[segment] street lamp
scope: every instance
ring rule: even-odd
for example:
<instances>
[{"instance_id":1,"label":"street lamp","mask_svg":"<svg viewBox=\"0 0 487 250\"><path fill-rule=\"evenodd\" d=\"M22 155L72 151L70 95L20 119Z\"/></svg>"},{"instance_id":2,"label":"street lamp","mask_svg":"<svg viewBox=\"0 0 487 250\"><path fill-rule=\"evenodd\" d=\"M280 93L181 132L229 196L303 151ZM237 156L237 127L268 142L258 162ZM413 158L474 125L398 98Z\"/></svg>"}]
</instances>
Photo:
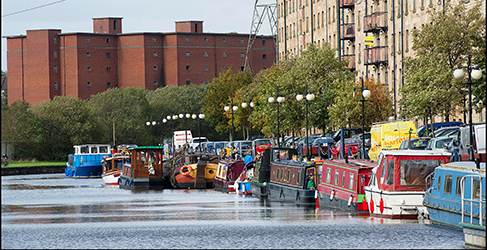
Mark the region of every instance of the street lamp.
<instances>
[{"instance_id":1,"label":"street lamp","mask_svg":"<svg viewBox=\"0 0 487 250\"><path fill-rule=\"evenodd\" d=\"M241 105L244 109L248 107L249 106L250 106L249 111L248 122L249 120L249 138L248 138L251 142L252 140L252 125L250 120L251 112L252 112L252 108L255 106L253 102L251 100L249 104L248 104L244 101Z\"/></svg>"},{"instance_id":2,"label":"street lamp","mask_svg":"<svg viewBox=\"0 0 487 250\"><path fill-rule=\"evenodd\" d=\"M150 119L152 121L147 121L146 124L147 126L151 126L151 132L152 140L152 145L151 143L152 147L154 145L154 141L153 126L154 126L158 123L152 119L152 115Z\"/></svg>"},{"instance_id":3,"label":"street lamp","mask_svg":"<svg viewBox=\"0 0 487 250\"><path fill-rule=\"evenodd\" d=\"M471 85L476 82L472 82L472 78L476 80L480 79L482 76L482 72L479 70L471 66L471 57L469 53L468 58L468 63L467 72L463 72L465 71L461 68L457 69L453 72L454 77L459 80L461 80L465 77L465 73L469 74L468 75L468 81L465 83L468 84L469 100L469 145L470 148L469 153L469 161L474 161L473 142L473 137L472 114L472 98Z\"/></svg>"},{"instance_id":4,"label":"street lamp","mask_svg":"<svg viewBox=\"0 0 487 250\"><path fill-rule=\"evenodd\" d=\"M229 107L228 105L224 107L224 111L227 112L231 111L231 116L232 126L230 142L234 141L233 140L234 134L234 115L237 110L238 110L238 106L233 104L233 97L231 97L231 104Z\"/></svg>"},{"instance_id":5,"label":"street lamp","mask_svg":"<svg viewBox=\"0 0 487 250\"><path fill-rule=\"evenodd\" d=\"M278 90L278 85L276 88L276 98L273 97L275 96L271 96L268 98L268 102L272 104L276 99L277 101L276 105L277 109L277 143L278 147L280 147L280 143L279 138L280 140L279 122L279 108L281 102L282 104L285 100L285 97L279 95Z\"/></svg>"},{"instance_id":6,"label":"street lamp","mask_svg":"<svg viewBox=\"0 0 487 250\"><path fill-rule=\"evenodd\" d=\"M200 118L198 120L198 138L199 136L198 145L199 150L201 153L201 141L200 124L200 120L205 118L205 115L201 113L199 115L193 114L192 115L192 119Z\"/></svg>"},{"instance_id":7,"label":"street lamp","mask_svg":"<svg viewBox=\"0 0 487 250\"><path fill-rule=\"evenodd\" d=\"M362 84L361 88L354 88L354 90L359 89L361 90L361 99L357 101L363 102L362 103L362 159L364 159L366 158L365 149L365 118L364 120L365 114L364 115L365 106L365 102L370 100L365 100L370 97L371 93L371 91L366 88L368 87L364 87L364 85L363 76L361 79L361 84ZM355 92L354 95L355 97Z\"/></svg>"},{"instance_id":8,"label":"street lamp","mask_svg":"<svg viewBox=\"0 0 487 250\"><path fill-rule=\"evenodd\" d=\"M309 146L308 139L309 141L308 134L308 109L309 101L313 101L315 99L315 95L313 93L309 93L308 90L308 85L306 81L306 86L305 90L306 94L305 98L304 97L300 92L296 97L297 101L301 101L304 99L305 99L305 103L304 103L306 107L306 159L309 160Z\"/></svg>"}]
</instances>

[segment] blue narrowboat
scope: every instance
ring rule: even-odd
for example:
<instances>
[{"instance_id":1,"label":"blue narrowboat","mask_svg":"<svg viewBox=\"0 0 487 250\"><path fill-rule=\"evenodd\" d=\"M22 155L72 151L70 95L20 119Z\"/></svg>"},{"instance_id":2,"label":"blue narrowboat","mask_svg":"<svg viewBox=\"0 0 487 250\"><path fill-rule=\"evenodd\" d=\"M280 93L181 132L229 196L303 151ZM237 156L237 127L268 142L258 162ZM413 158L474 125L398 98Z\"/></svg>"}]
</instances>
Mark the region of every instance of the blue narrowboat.
<instances>
[{"instance_id":1,"label":"blue narrowboat","mask_svg":"<svg viewBox=\"0 0 487 250\"><path fill-rule=\"evenodd\" d=\"M469 218L472 216L472 223L480 223L479 218L482 217L483 224L485 225L485 170L486 163L481 163L477 166L475 162L468 161L464 162L453 162L441 165L434 170L433 175L427 178L434 177L431 186L427 190L424 197L424 204L428 211L430 220L434 223L448 226L462 228L459 223L463 222L462 217L462 208L465 215ZM483 199L483 207L479 210L479 201L481 204ZM464 202L468 200L467 204Z\"/></svg>"},{"instance_id":2,"label":"blue narrowboat","mask_svg":"<svg viewBox=\"0 0 487 250\"><path fill-rule=\"evenodd\" d=\"M68 154L68 161L66 164L65 172L65 176L71 178L101 178L102 172L102 161L105 156L110 157L111 155L111 146L108 144L87 144L83 145L75 145L74 148L75 150L74 154Z\"/></svg>"}]
</instances>

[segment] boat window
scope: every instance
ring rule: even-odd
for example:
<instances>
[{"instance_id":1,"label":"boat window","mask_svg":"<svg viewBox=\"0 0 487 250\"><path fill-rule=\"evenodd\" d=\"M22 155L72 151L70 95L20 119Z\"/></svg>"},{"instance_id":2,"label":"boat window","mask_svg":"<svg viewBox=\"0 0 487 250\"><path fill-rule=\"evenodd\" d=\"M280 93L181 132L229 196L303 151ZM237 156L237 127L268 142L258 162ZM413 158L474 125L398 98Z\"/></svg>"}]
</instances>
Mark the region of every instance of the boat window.
<instances>
[{"instance_id":1,"label":"boat window","mask_svg":"<svg viewBox=\"0 0 487 250\"><path fill-rule=\"evenodd\" d=\"M123 167L123 161L116 161L116 168L118 169L122 169Z\"/></svg>"},{"instance_id":2,"label":"boat window","mask_svg":"<svg viewBox=\"0 0 487 250\"><path fill-rule=\"evenodd\" d=\"M392 160L388 160L387 163L387 176L385 182L386 185L391 185L393 184L394 170L394 161Z\"/></svg>"},{"instance_id":3,"label":"boat window","mask_svg":"<svg viewBox=\"0 0 487 250\"><path fill-rule=\"evenodd\" d=\"M444 193L447 194L451 194L452 186L452 175L446 175L445 178L445 182Z\"/></svg>"},{"instance_id":4,"label":"boat window","mask_svg":"<svg viewBox=\"0 0 487 250\"><path fill-rule=\"evenodd\" d=\"M473 198L480 198L480 183L479 179L474 179L473 182ZM485 201L485 193L483 196L483 200Z\"/></svg>"},{"instance_id":5,"label":"boat window","mask_svg":"<svg viewBox=\"0 0 487 250\"><path fill-rule=\"evenodd\" d=\"M428 175L433 172L435 168L443 163L443 161L435 160L400 160L400 171L401 175L400 180L400 185L405 186L425 186L426 184L425 180Z\"/></svg>"},{"instance_id":6,"label":"boat window","mask_svg":"<svg viewBox=\"0 0 487 250\"><path fill-rule=\"evenodd\" d=\"M96 147L91 147L91 153L93 154L94 153L98 153L98 148Z\"/></svg>"},{"instance_id":7,"label":"boat window","mask_svg":"<svg viewBox=\"0 0 487 250\"><path fill-rule=\"evenodd\" d=\"M457 176L456 181L456 196L461 196L461 177L459 176Z\"/></svg>"},{"instance_id":8,"label":"boat window","mask_svg":"<svg viewBox=\"0 0 487 250\"><path fill-rule=\"evenodd\" d=\"M381 157L380 159L380 163L377 165L382 167L382 173L380 181L381 184L385 183L384 182L385 175L387 167L386 167L384 162L387 162L385 158L386 157Z\"/></svg>"},{"instance_id":9,"label":"boat window","mask_svg":"<svg viewBox=\"0 0 487 250\"><path fill-rule=\"evenodd\" d=\"M89 153L89 147L87 146L84 146L80 147L80 153Z\"/></svg>"},{"instance_id":10,"label":"boat window","mask_svg":"<svg viewBox=\"0 0 487 250\"><path fill-rule=\"evenodd\" d=\"M338 185L339 171L340 170L335 170L335 185Z\"/></svg>"},{"instance_id":11,"label":"boat window","mask_svg":"<svg viewBox=\"0 0 487 250\"><path fill-rule=\"evenodd\" d=\"M441 189L441 179L442 175L439 175L438 178L438 189L436 190L440 191Z\"/></svg>"},{"instance_id":12,"label":"boat window","mask_svg":"<svg viewBox=\"0 0 487 250\"><path fill-rule=\"evenodd\" d=\"M301 173L301 171L298 171L297 174L297 178L296 182L299 186L300 183Z\"/></svg>"},{"instance_id":13,"label":"boat window","mask_svg":"<svg viewBox=\"0 0 487 250\"><path fill-rule=\"evenodd\" d=\"M290 176L291 172L292 171L288 170L287 175L287 182L291 181L290 180Z\"/></svg>"},{"instance_id":14,"label":"boat window","mask_svg":"<svg viewBox=\"0 0 487 250\"><path fill-rule=\"evenodd\" d=\"M331 168L327 168L326 181L328 183L330 183L331 175Z\"/></svg>"},{"instance_id":15,"label":"boat window","mask_svg":"<svg viewBox=\"0 0 487 250\"><path fill-rule=\"evenodd\" d=\"M284 177L284 169L281 169L281 174L280 178L281 176L280 180L283 181Z\"/></svg>"},{"instance_id":16,"label":"boat window","mask_svg":"<svg viewBox=\"0 0 487 250\"><path fill-rule=\"evenodd\" d=\"M100 153L108 153L108 146L100 146L99 149Z\"/></svg>"},{"instance_id":17,"label":"boat window","mask_svg":"<svg viewBox=\"0 0 487 250\"><path fill-rule=\"evenodd\" d=\"M345 187L345 176L346 174L344 170L342 173L342 187Z\"/></svg>"},{"instance_id":18,"label":"boat window","mask_svg":"<svg viewBox=\"0 0 487 250\"><path fill-rule=\"evenodd\" d=\"M276 180L279 180L280 178L280 169L277 169L276 178Z\"/></svg>"},{"instance_id":19,"label":"boat window","mask_svg":"<svg viewBox=\"0 0 487 250\"><path fill-rule=\"evenodd\" d=\"M349 180L349 189L353 189L354 178L354 174L352 173L350 173Z\"/></svg>"}]
</instances>

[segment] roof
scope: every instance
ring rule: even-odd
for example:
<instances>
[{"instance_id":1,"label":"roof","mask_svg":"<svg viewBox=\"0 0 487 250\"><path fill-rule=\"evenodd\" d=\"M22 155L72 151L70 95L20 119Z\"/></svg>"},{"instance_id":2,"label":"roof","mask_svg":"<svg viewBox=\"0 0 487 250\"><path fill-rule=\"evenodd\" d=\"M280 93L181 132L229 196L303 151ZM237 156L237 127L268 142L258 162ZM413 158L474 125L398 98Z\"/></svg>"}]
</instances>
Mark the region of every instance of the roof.
<instances>
[{"instance_id":1,"label":"roof","mask_svg":"<svg viewBox=\"0 0 487 250\"><path fill-rule=\"evenodd\" d=\"M417 150L411 149L413 150L382 150L381 153L385 155L389 155L406 156L450 156L451 154L450 152L439 150Z\"/></svg>"}]
</instances>

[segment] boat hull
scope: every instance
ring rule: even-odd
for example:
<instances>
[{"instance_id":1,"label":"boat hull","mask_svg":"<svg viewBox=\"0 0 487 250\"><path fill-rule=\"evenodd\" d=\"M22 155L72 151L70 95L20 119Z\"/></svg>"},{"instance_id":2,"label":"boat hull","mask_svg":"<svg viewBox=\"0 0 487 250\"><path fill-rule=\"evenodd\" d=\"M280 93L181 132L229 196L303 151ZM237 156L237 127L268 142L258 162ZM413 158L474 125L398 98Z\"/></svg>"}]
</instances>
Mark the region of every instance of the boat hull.
<instances>
[{"instance_id":1,"label":"boat hull","mask_svg":"<svg viewBox=\"0 0 487 250\"><path fill-rule=\"evenodd\" d=\"M424 192L420 191L400 192L392 192L373 188L369 187L364 188L366 197L367 205L370 211L370 214L374 216L395 219L412 219L425 218L428 216L428 212L426 208L423 204L423 200ZM381 212L381 198L383 202L383 208ZM371 200L373 200L373 210L371 207Z\"/></svg>"},{"instance_id":2,"label":"boat hull","mask_svg":"<svg viewBox=\"0 0 487 250\"><path fill-rule=\"evenodd\" d=\"M214 178L213 182L215 190L224 192L228 193L229 192L235 192L236 190L234 184L235 186L235 181L228 181L222 180L218 178Z\"/></svg>"},{"instance_id":3,"label":"boat hull","mask_svg":"<svg viewBox=\"0 0 487 250\"><path fill-rule=\"evenodd\" d=\"M120 170L104 173L102 174L102 178L106 186L107 185L118 185L118 181L120 176L122 172L121 168Z\"/></svg>"},{"instance_id":4,"label":"boat hull","mask_svg":"<svg viewBox=\"0 0 487 250\"><path fill-rule=\"evenodd\" d=\"M253 180L250 183L252 195L254 196L267 198L268 196L269 191L267 183L260 183Z\"/></svg>"},{"instance_id":5,"label":"boat hull","mask_svg":"<svg viewBox=\"0 0 487 250\"><path fill-rule=\"evenodd\" d=\"M160 190L164 189L165 185L163 184L165 183L163 178L132 178L122 175L121 175L118 181L118 184L120 188L132 190Z\"/></svg>"},{"instance_id":6,"label":"boat hull","mask_svg":"<svg viewBox=\"0 0 487 250\"><path fill-rule=\"evenodd\" d=\"M67 164L67 166L65 170L65 176L69 178L100 178L102 173L102 167L101 163L99 164L87 164L80 166L71 166Z\"/></svg>"},{"instance_id":7,"label":"boat hull","mask_svg":"<svg viewBox=\"0 0 487 250\"><path fill-rule=\"evenodd\" d=\"M357 202L350 202L349 204L349 200L343 199L334 195L332 200L331 198L331 194L323 193L324 192L319 192L319 202L320 206L324 206L343 209L346 210L361 212L366 212L368 215L368 209L366 205L365 207L362 201L365 196L366 195L358 195L357 200Z\"/></svg>"},{"instance_id":8,"label":"boat hull","mask_svg":"<svg viewBox=\"0 0 487 250\"><path fill-rule=\"evenodd\" d=\"M291 187L275 183L268 183L268 199L286 202L292 202L300 204L316 204L317 192L319 192L315 189L313 190Z\"/></svg>"}]
</instances>

